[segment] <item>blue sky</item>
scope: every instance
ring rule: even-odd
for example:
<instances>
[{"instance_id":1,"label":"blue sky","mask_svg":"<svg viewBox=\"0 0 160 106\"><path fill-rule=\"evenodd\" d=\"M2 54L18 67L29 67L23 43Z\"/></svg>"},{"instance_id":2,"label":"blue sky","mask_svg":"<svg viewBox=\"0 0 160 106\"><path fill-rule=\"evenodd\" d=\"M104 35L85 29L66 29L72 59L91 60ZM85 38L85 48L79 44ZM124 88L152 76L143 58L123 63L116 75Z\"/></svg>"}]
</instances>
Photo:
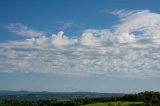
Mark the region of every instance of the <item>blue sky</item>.
<instances>
[{"instance_id":1,"label":"blue sky","mask_svg":"<svg viewBox=\"0 0 160 106\"><path fill-rule=\"evenodd\" d=\"M160 80L160 65L159 67L160 61L160 37L159 33L160 23L160 14L159 5L160 1L154 0L84 0L39 0L29 1L23 0L15 0L11 1L7 0L1 0L0 3L0 60L0 90L19 90L65 92L80 91L107 92L136 92L148 90L153 90L160 91L160 86L157 84Z\"/></svg>"}]
</instances>

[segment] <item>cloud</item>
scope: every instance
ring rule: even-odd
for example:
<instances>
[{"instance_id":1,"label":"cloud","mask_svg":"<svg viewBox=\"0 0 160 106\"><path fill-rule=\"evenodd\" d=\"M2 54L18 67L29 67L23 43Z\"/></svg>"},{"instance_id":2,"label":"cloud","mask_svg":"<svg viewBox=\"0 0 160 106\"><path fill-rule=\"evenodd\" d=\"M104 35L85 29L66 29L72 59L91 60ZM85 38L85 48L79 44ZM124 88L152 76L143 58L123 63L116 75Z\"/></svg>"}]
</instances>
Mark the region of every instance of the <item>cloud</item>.
<instances>
[{"instance_id":1,"label":"cloud","mask_svg":"<svg viewBox=\"0 0 160 106\"><path fill-rule=\"evenodd\" d=\"M158 30L160 27L160 15L156 13L152 13L148 10L144 10L146 11L139 11L137 12L133 11L132 13L132 11L128 13L128 11L126 14L129 14L127 15L125 15L125 12L126 11L121 11L123 12L119 13L121 16L120 23L122 24L117 25L116 28L117 33L124 33L122 32L126 33L126 32L130 34L134 34L137 37L141 36L141 38L143 37L145 39L144 37L146 37L146 39L151 38L149 39L156 40L160 38L159 34L159 30ZM139 34L140 33L142 34Z\"/></svg>"},{"instance_id":2,"label":"cloud","mask_svg":"<svg viewBox=\"0 0 160 106\"><path fill-rule=\"evenodd\" d=\"M57 22L59 30L64 30L71 27L75 25L73 22L69 22L59 21Z\"/></svg>"},{"instance_id":3,"label":"cloud","mask_svg":"<svg viewBox=\"0 0 160 106\"><path fill-rule=\"evenodd\" d=\"M134 77L147 77L160 76L160 37L159 33L160 25L160 14L151 12L149 10L139 11L132 10L128 11L122 10L118 12L114 11L114 15L119 15L119 24L115 25L113 29L87 29L83 31L82 35L76 38L67 37L62 30L57 34L48 37L46 36L41 36L34 38L27 39L22 41L16 41L0 42L0 72L12 72L19 71L26 72L49 73L56 74L79 75L83 76L90 75L105 75Z\"/></svg>"},{"instance_id":4,"label":"cloud","mask_svg":"<svg viewBox=\"0 0 160 106\"><path fill-rule=\"evenodd\" d=\"M65 46L74 44L76 41L76 39L70 39L66 36L64 36L64 32L62 31L60 31L57 35L55 34L52 35L51 42L54 46Z\"/></svg>"},{"instance_id":5,"label":"cloud","mask_svg":"<svg viewBox=\"0 0 160 106\"><path fill-rule=\"evenodd\" d=\"M7 25L6 28L11 32L15 33L17 35L28 37L39 37L45 35L45 33L41 31L37 31L31 28L30 28L27 26L23 24L19 23L11 23Z\"/></svg>"}]
</instances>

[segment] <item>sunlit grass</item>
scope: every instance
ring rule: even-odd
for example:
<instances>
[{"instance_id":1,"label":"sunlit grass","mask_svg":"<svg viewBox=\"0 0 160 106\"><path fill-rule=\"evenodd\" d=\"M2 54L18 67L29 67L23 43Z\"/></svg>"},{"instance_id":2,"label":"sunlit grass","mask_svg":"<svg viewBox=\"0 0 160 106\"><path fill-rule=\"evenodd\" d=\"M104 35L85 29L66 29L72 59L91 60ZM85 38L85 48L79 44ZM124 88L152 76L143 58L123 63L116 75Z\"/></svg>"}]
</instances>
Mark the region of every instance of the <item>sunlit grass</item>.
<instances>
[{"instance_id":1,"label":"sunlit grass","mask_svg":"<svg viewBox=\"0 0 160 106\"><path fill-rule=\"evenodd\" d=\"M112 102L98 103L90 104L84 105L80 105L83 106L128 106L130 104L143 104L145 102L127 102L120 101L116 102Z\"/></svg>"}]
</instances>

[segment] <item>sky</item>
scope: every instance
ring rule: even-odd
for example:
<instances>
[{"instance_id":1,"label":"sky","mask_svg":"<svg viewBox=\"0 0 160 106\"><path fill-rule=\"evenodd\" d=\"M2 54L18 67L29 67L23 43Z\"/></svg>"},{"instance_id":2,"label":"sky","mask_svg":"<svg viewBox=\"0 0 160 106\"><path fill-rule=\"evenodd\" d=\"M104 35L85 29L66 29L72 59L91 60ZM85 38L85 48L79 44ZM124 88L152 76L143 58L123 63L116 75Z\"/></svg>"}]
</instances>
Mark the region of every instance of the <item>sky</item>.
<instances>
[{"instance_id":1,"label":"sky","mask_svg":"<svg viewBox=\"0 0 160 106\"><path fill-rule=\"evenodd\" d=\"M1 0L0 3L0 90L17 90L40 91L63 92L71 92L82 91L97 92L120 93L133 93L150 90L156 91L160 91L160 85L157 84L160 82L160 13L159 5L160 1L156 0L11 0Z\"/></svg>"}]
</instances>

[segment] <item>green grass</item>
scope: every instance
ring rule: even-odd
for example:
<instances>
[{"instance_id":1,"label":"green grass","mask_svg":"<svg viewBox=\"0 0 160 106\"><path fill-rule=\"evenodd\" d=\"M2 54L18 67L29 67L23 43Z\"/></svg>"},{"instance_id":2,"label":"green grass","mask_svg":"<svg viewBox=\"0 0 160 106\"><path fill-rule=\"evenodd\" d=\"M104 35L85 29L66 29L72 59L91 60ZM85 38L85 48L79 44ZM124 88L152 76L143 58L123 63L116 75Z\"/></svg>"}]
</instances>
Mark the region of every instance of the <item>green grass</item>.
<instances>
[{"instance_id":1,"label":"green grass","mask_svg":"<svg viewBox=\"0 0 160 106\"><path fill-rule=\"evenodd\" d=\"M120 101L118 102L112 102L98 103L91 104L83 105L80 106L128 106L128 104L134 104L132 103L137 104L143 104L143 102L124 102Z\"/></svg>"}]
</instances>

